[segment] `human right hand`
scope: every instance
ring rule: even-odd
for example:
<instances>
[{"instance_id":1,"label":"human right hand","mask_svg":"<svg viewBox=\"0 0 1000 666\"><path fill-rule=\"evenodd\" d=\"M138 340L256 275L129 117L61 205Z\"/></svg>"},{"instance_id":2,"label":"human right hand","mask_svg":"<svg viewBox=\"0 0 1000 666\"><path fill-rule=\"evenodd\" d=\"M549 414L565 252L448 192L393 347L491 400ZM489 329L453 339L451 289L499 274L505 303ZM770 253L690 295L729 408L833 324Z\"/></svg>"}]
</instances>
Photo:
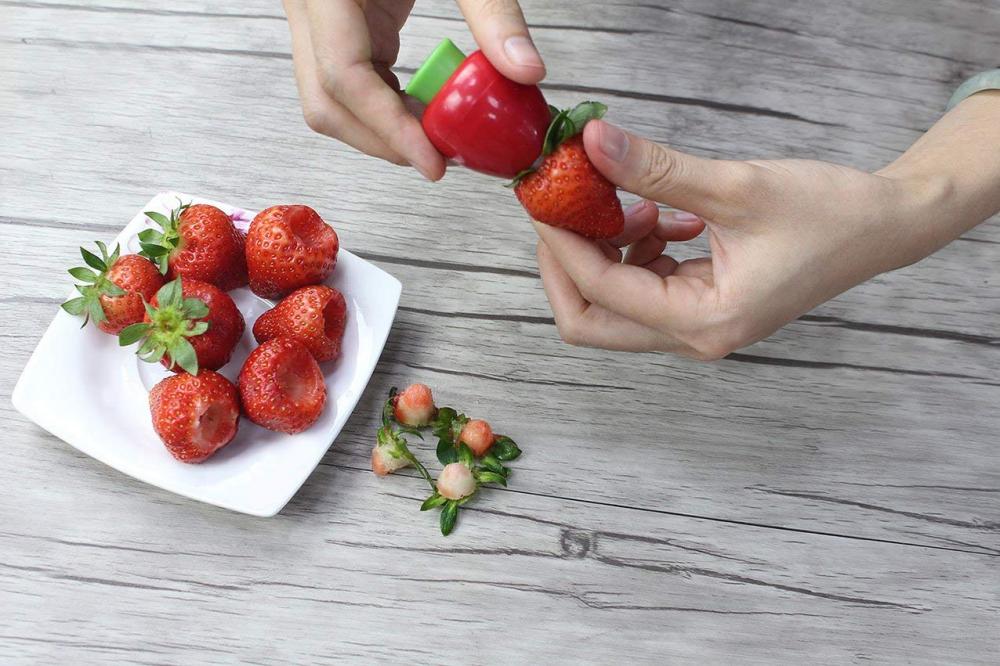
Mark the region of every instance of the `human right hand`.
<instances>
[{"instance_id":1,"label":"human right hand","mask_svg":"<svg viewBox=\"0 0 1000 666\"><path fill-rule=\"evenodd\" d=\"M402 165L412 165L431 181L441 178L445 170L445 161L429 141L408 104L416 101L403 97L397 76L391 71L399 52L399 33L413 6L413 0L284 0L291 34L294 68L305 120L311 129L351 145L362 152ZM517 0L456 0L478 44L491 63L505 76L520 83L535 84L544 77L545 67L531 40Z\"/></svg>"},{"instance_id":2,"label":"human right hand","mask_svg":"<svg viewBox=\"0 0 1000 666\"><path fill-rule=\"evenodd\" d=\"M874 174L832 164L807 160L733 161L698 158L631 135L603 121L590 121L583 132L586 150L595 167L624 190L643 196L644 203L629 210L623 235L609 241L592 241L569 231L535 223L540 237L538 257L542 279L561 335L570 343L624 350L662 350L702 359L717 359L765 337L817 305L878 274L916 262L1000 210L1000 122L1000 91L982 92L959 104L893 164ZM680 262L662 253L668 242L687 241L708 225L709 255ZM691 213L658 213L656 201Z\"/></svg>"}]
</instances>

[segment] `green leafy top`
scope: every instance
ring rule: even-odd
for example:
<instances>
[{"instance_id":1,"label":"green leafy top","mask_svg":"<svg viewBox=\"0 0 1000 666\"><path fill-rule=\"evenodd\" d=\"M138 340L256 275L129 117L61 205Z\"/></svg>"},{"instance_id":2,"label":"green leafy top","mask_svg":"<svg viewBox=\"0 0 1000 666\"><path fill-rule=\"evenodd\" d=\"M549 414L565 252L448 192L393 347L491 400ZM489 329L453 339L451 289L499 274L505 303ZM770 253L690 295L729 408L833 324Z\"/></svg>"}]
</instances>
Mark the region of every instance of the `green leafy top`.
<instances>
[{"instance_id":1,"label":"green leafy top","mask_svg":"<svg viewBox=\"0 0 1000 666\"><path fill-rule=\"evenodd\" d=\"M177 365L194 376L199 372L197 355L188 338L203 334L209 329L209 322L199 320L209 315L209 308L203 300L196 298L184 298L181 279L177 278L161 287L156 295L157 307L145 303L150 322L133 324L122 330L119 335L119 345L126 346L142 341L137 353L142 360L152 363L158 362L166 356L170 358L170 369Z\"/></svg>"},{"instance_id":2,"label":"green leafy top","mask_svg":"<svg viewBox=\"0 0 1000 666\"><path fill-rule=\"evenodd\" d=\"M96 325L107 320L106 316L100 302L100 296L117 297L123 295L127 292L112 282L106 275L120 257L120 247L116 245L114 250L109 256L107 246L102 241L95 241L100 251L100 257L82 247L80 249L82 257L87 266L73 267L67 271L83 284L74 285L81 296L70 299L61 305L65 311L75 316L84 315L83 327L92 319Z\"/></svg>"},{"instance_id":3,"label":"green leafy top","mask_svg":"<svg viewBox=\"0 0 1000 666\"><path fill-rule=\"evenodd\" d=\"M377 434L377 445L393 458L404 458L413 463L423 477L430 485L433 492L421 505L421 512L441 507L440 524L441 533L447 536L452 532L456 523L460 507L472 499L482 484L496 483L505 487L511 470L502 463L520 457L521 452L516 443L507 436L497 435L493 445L485 455L477 460L469 446L459 440L461 430L470 419L453 408L443 406L429 425L434 435L438 437L437 458L443 466L457 461L470 469L476 482L476 491L458 500L451 500L441 495L434 480L408 447L402 432L423 437L419 429L398 424L394 418L394 406L397 389L392 387L383 406L381 424Z\"/></svg>"},{"instance_id":4,"label":"green leafy top","mask_svg":"<svg viewBox=\"0 0 1000 666\"><path fill-rule=\"evenodd\" d=\"M602 118L607 110L607 106L599 102L588 101L580 103L571 109L560 110L550 105L552 119L544 137L541 158L553 153L560 144L582 132L588 121ZM512 187L525 177L537 169L534 165L517 174L507 186Z\"/></svg>"},{"instance_id":5,"label":"green leafy top","mask_svg":"<svg viewBox=\"0 0 1000 666\"><path fill-rule=\"evenodd\" d=\"M156 264L162 274L167 274L169 256L176 249L180 247L181 241L179 225L181 215L189 208L191 204L178 201L178 206L172 210L169 217L154 211L145 211L145 215L161 227L161 230L151 229L145 229L138 234L141 250L140 254Z\"/></svg>"}]
</instances>

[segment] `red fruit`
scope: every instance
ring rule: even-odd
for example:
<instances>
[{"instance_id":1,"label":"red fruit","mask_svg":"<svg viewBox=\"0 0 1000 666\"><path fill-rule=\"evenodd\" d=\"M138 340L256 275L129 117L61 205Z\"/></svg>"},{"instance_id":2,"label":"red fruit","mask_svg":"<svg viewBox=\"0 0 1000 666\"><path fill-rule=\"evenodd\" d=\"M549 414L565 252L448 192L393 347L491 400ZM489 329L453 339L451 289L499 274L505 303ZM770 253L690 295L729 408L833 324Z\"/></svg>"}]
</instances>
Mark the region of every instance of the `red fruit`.
<instances>
[{"instance_id":1,"label":"red fruit","mask_svg":"<svg viewBox=\"0 0 1000 666\"><path fill-rule=\"evenodd\" d=\"M428 425L434 417L437 411L430 388L424 384L417 383L408 387L394 397L393 407L395 420L402 425L414 427L422 427Z\"/></svg>"},{"instance_id":2,"label":"red fruit","mask_svg":"<svg viewBox=\"0 0 1000 666\"><path fill-rule=\"evenodd\" d=\"M169 369L197 374L199 369L217 370L228 362L245 329L244 319L230 296L219 288L206 282L178 278L162 287L152 299L143 323L127 327L119 336L119 343L124 346L143 340L138 352L141 359L151 362L161 361Z\"/></svg>"},{"instance_id":3,"label":"red fruit","mask_svg":"<svg viewBox=\"0 0 1000 666\"><path fill-rule=\"evenodd\" d=\"M153 387L149 397L153 426L171 454L178 460L188 463L197 463L205 460L231 441L238 431L239 403L237 390L224 376L211 371L203 370L196 375L184 373L166 378Z\"/></svg>"},{"instance_id":4,"label":"red fruit","mask_svg":"<svg viewBox=\"0 0 1000 666\"><path fill-rule=\"evenodd\" d=\"M459 441L467 444L476 457L481 457L491 448L495 440L493 432L490 425L484 420L473 419L467 422L463 427L459 436Z\"/></svg>"},{"instance_id":5,"label":"red fruit","mask_svg":"<svg viewBox=\"0 0 1000 666\"><path fill-rule=\"evenodd\" d=\"M259 296L274 299L283 297L299 287L318 284L324 281L335 268L340 242L335 231L310 207L302 205L284 205L271 207L260 212L251 223L246 240L246 258L251 289Z\"/></svg>"},{"instance_id":6,"label":"red fruit","mask_svg":"<svg viewBox=\"0 0 1000 666\"><path fill-rule=\"evenodd\" d=\"M546 156L538 169L522 178L515 186L515 192L519 200L531 217L540 222L574 231L589 238L598 239L610 238L621 233L624 227L624 214L614 185L598 172L587 156L583 144L582 136L577 135L560 144L552 153Z\"/></svg>"},{"instance_id":7,"label":"red fruit","mask_svg":"<svg viewBox=\"0 0 1000 666\"><path fill-rule=\"evenodd\" d=\"M157 212L146 212L147 217L159 224L162 230L148 229L138 234L143 255L158 263L161 271L170 279L180 277L207 282L227 291L247 284L246 262L241 236L228 215L216 207L206 204L182 205L172 211L169 218Z\"/></svg>"},{"instance_id":8,"label":"red fruit","mask_svg":"<svg viewBox=\"0 0 1000 666\"><path fill-rule=\"evenodd\" d=\"M101 331L116 335L125 327L142 321L145 314L143 300L149 300L163 284L164 280L155 265L139 255L127 255L119 257L120 248L116 246L114 252L109 256L105 245L99 242L100 257L81 248L85 262L94 269L83 267L72 268L70 272L84 283L76 288L82 295L63 304L63 308L72 314L85 314L85 323L92 318Z\"/></svg>"},{"instance_id":9,"label":"red fruit","mask_svg":"<svg viewBox=\"0 0 1000 666\"><path fill-rule=\"evenodd\" d=\"M259 344L277 337L286 336L298 340L307 348L317 361L321 362L335 359L339 356L341 343L346 325L346 302L341 292L325 285L315 285L300 288L288 295L273 308L259 317L253 328L253 334Z\"/></svg>"},{"instance_id":10,"label":"red fruit","mask_svg":"<svg viewBox=\"0 0 1000 666\"><path fill-rule=\"evenodd\" d=\"M436 484L437 492L442 496L450 500L459 500L472 494L476 491L477 483L470 469L460 462L454 462L445 466L440 473Z\"/></svg>"},{"instance_id":11,"label":"red fruit","mask_svg":"<svg viewBox=\"0 0 1000 666\"><path fill-rule=\"evenodd\" d=\"M303 431L315 422L321 414L326 398L326 389L323 375L317 362L303 344L291 338L279 337L263 343L250 354L239 374L238 383L245 413L250 420L267 429L293 434Z\"/></svg>"}]
</instances>

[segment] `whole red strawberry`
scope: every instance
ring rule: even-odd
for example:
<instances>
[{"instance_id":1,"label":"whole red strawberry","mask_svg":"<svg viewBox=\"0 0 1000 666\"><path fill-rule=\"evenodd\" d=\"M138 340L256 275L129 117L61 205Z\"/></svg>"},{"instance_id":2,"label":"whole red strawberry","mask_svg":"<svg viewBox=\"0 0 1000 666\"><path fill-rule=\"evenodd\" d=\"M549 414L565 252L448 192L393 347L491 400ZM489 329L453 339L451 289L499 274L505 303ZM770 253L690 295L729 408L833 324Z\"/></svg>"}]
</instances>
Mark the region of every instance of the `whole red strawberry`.
<instances>
[{"instance_id":1,"label":"whole red strawberry","mask_svg":"<svg viewBox=\"0 0 1000 666\"><path fill-rule=\"evenodd\" d=\"M341 343L346 325L346 302L342 293L334 288L323 285L313 285L300 288L288 295L273 308L259 317L253 327L254 338L260 343L281 336L291 337L301 342L312 354L316 360L321 362L335 359L339 356Z\"/></svg>"},{"instance_id":2,"label":"whole red strawberry","mask_svg":"<svg viewBox=\"0 0 1000 666\"><path fill-rule=\"evenodd\" d=\"M581 133L588 120L601 117L606 109L602 104L586 102L569 111L563 111L555 116L545 139L542 162L537 169L521 175L515 181L515 194L530 216L539 222L571 230L589 238L598 239L610 238L621 233L624 227L624 214L614 185L598 172L586 155Z\"/></svg>"},{"instance_id":3,"label":"whole red strawberry","mask_svg":"<svg viewBox=\"0 0 1000 666\"><path fill-rule=\"evenodd\" d=\"M332 273L336 264L339 242L336 232L310 207L302 205L281 205L262 210L252 221L246 237L246 258L251 289L261 297L275 299L283 297L299 287L321 283Z\"/></svg>"},{"instance_id":4,"label":"whole red strawberry","mask_svg":"<svg viewBox=\"0 0 1000 666\"><path fill-rule=\"evenodd\" d=\"M207 204L186 205L182 204L168 216L152 211L144 213L160 226L162 230L148 229L139 233L142 254L158 264L162 272L170 279L181 277L204 281L214 285L225 291L246 285L248 281L245 255L241 236L228 215L218 208Z\"/></svg>"},{"instance_id":5,"label":"whole red strawberry","mask_svg":"<svg viewBox=\"0 0 1000 666\"><path fill-rule=\"evenodd\" d=\"M101 331L115 335L129 325L143 321L145 313L143 300L149 300L164 283L163 277L152 263L139 255L120 256L120 247L116 246L110 256L104 243L97 241L100 256L80 247L84 261L89 267L76 267L69 270L70 274L83 282L76 287L81 295L62 304L63 309L74 315L84 314L84 325L90 320L94 321Z\"/></svg>"},{"instance_id":6,"label":"whole red strawberry","mask_svg":"<svg viewBox=\"0 0 1000 666\"><path fill-rule=\"evenodd\" d=\"M142 340L138 353L143 360L150 362L161 362L169 369L197 374L200 369L217 370L228 362L234 348L241 338L245 328L244 319L230 296L214 285L196 280L179 278L164 285L154 296L147 310L144 322L127 327L119 334L119 342L123 347Z\"/></svg>"},{"instance_id":7,"label":"whole red strawberry","mask_svg":"<svg viewBox=\"0 0 1000 666\"><path fill-rule=\"evenodd\" d=\"M288 337L280 337L265 342L251 352L239 374L238 385L245 414L253 422L267 429L293 434L305 430L319 418L326 400L326 389L322 372L316 360L300 342Z\"/></svg>"},{"instance_id":8,"label":"whole red strawberry","mask_svg":"<svg viewBox=\"0 0 1000 666\"><path fill-rule=\"evenodd\" d=\"M184 373L166 378L154 386L149 396L149 400L153 426L168 450L176 459L188 463L202 462L230 442L237 433L240 410L237 389L225 377L212 371L202 370L196 375Z\"/></svg>"}]
</instances>

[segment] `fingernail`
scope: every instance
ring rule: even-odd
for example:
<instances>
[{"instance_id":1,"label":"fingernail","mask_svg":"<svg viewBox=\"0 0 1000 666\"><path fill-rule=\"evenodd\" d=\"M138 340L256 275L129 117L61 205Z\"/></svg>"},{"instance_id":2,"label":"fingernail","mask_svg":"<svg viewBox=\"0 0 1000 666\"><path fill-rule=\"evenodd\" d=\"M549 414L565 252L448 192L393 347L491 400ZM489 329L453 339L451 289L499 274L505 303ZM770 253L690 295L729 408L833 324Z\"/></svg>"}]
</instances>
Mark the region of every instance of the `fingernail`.
<instances>
[{"instance_id":1,"label":"fingernail","mask_svg":"<svg viewBox=\"0 0 1000 666\"><path fill-rule=\"evenodd\" d=\"M601 131L600 142L601 149L608 157L614 161L619 162L623 160L627 154L629 146L629 140L627 135L623 131L608 123L604 122L600 127Z\"/></svg>"},{"instance_id":2,"label":"fingernail","mask_svg":"<svg viewBox=\"0 0 1000 666\"><path fill-rule=\"evenodd\" d=\"M634 215L642 210L650 203L646 200L641 200L634 203L629 206L624 210L624 214L626 217Z\"/></svg>"},{"instance_id":3,"label":"fingernail","mask_svg":"<svg viewBox=\"0 0 1000 666\"><path fill-rule=\"evenodd\" d=\"M519 35L508 38L504 43L504 50L511 63L518 66L533 67L543 67L542 60L530 38Z\"/></svg>"},{"instance_id":4,"label":"fingernail","mask_svg":"<svg viewBox=\"0 0 1000 666\"><path fill-rule=\"evenodd\" d=\"M700 216L689 212L677 210L673 210L666 213L676 221L683 222L688 222L700 220Z\"/></svg>"}]
</instances>

